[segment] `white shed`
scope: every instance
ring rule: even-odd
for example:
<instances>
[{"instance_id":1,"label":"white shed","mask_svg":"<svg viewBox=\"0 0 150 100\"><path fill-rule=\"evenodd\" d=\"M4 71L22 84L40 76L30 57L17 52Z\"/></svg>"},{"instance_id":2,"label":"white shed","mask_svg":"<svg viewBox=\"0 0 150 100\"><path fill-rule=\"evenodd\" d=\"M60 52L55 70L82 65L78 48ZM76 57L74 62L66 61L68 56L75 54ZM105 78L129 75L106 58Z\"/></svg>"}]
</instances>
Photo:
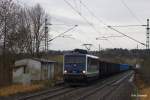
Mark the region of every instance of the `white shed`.
<instances>
[{"instance_id":1,"label":"white shed","mask_svg":"<svg viewBox=\"0 0 150 100\"><path fill-rule=\"evenodd\" d=\"M49 80L54 78L54 64L57 62L44 59L30 58L26 59L24 59L16 61L15 63L15 67L13 69L13 81L15 82L19 82L20 84L20 82L24 83L24 81L37 80Z\"/></svg>"}]
</instances>

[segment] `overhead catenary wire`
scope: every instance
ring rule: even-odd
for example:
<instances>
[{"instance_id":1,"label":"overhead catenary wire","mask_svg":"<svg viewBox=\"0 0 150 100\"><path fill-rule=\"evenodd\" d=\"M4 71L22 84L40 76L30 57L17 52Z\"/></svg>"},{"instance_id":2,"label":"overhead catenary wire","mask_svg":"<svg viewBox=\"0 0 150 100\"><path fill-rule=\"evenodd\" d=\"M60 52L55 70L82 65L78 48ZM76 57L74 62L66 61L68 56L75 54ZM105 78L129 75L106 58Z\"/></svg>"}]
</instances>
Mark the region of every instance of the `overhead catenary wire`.
<instances>
[{"instance_id":1,"label":"overhead catenary wire","mask_svg":"<svg viewBox=\"0 0 150 100\"><path fill-rule=\"evenodd\" d=\"M96 40L100 40L107 41L112 47L115 46L116 44L114 46L114 43L112 41L107 38L109 37L103 37L101 38L96 38ZM118 45L118 42L117 44L118 46L117 47L119 46L120 47L122 46Z\"/></svg>"},{"instance_id":2,"label":"overhead catenary wire","mask_svg":"<svg viewBox=\"0 0 150 100\"><path fill-rule=\"evenodd\" d=\"M67 4L80 16L85 20L87 24L93 28L96 32L102 34L98 31L97 30L95 27L95 26L92 25L86 18L87 17L82 16L80 12L73 7L67 0L64 0L66 3ZM103 20L100 20L96 17L94 13L91 13L93 12L89 10L88 7L87 7L84 5L88 10L92 16L93 14L95 18L101 23L105 24L106 26L108 25L103 22L101 21ZM83 6L83 4L80 0L80 4L82 4Z\"/></svg>"},{"instance_id":3,"label":"overhead catenary wire","mask_svg":"<svg viewBox=\"0 0 150 100\"><path fill-rule=\"evenodd\" d=\"M93 14L95 18L100 22L106 26L108 27L106 28L108 28L115 31L115 32L119 33L132 40L138 43L140 43L140 44L145 46L145 44L129 36L122 32L121 32L114 28L109 25L108 25L103 21L96 17L94 13L86 6L86 9L87 7L89 12L92 16ZM93 27L94 26L90 23L89 22L86 18L79 13L68 1L64 0L72 9L86 21L89 25ZM83 2L80 3L83 4ZM95 30L95 27L94 28Z\"/></svg>"},{"instance_id":4,"label":"overhead catenary wire","mask_svg":"<svg viewBox=\"0 0 150 100\"><path fill-rule=\"evenodd\" d=\"M64 34L72 30L79 25L76 25L71 28L62 33L59 34L53 38L47 41L50 42L59 37L65 36L64 35Z\"/></svg>"},{"instance_id":5,"label":"overhead catenary wire","mask_svg":"<svg viewBox=\"0 0 150 100\"><path fill-rule=\"evenodd\" d=\"M83 33L85 32L81 31L81 28L79 25L77 29L76 27L76 30L80 31ZM80 43L84 44L86 42L81 42L79 39L75 38L73 39L76 40L80 41ZM54 25L64 25L68 26L70 25L62 24L51 24ZM82 35L84 37L90 38L86 36L88 35L79 34ZM61 33L55 30L52 30L56 32L57 33ZM70 26L72 26L71 24ZM80 27L80 29L78 28ZM58 20L58 19L57 18L57 20ZM89 40L89 39L88 38L88 40Z\"/></svg>"},{"instance_id":6,"label":"overhead catenary wire","mask_svg":"<svg viewBox=\"0 0 150 100\"><path fill-rule=\"evenodd\" d=\"M124 0L121 0L122 4L126 7L130 14L141 24L142 24L141 20L137 17L135 13L130 9Z\"/></svg>"},{"instance_id":7,"label":"overhead catenary wire","mask_svg":"<svg viewBox=\"0 0 150 100\"><path fill-rule=\"evenodd\" d=\"M99 21L99 23L101 23L105 25L105 26L109 26L108 25L97 17L86 5L82 2L81 3L87 10L91 15Z\"/></svg>"},{"instance_id":8,"label":"overhead catenary wire","mask_svg":"<svg viewBox=\"0 0 150 100\"><path fill-rule=\"evenodd\" d=\"M52 19L61 23L63 24L56 23L58 24L49 23L52 25L57 25L55 26L60 25L69 27L74 25L70 24L67 24L63 21L53 16Z\"/></svg>"},{"instance_id":9,"label":"overhead catenary wire","mask_svg":"<svg viewBox=\"0 0 150 100\"><path fill-rule=\"evenodd\" d=\"M146 27L148 25L114 25L110 27L141 27L139 26L143 27Z\"/></svg>"},{"instance_id":10,"label":"overhead catenary wire","mask_svg":"<svg viewBox=\"0 0 150 100\"><path fill-rule=\"evenodd\" d=\"M127 37L132 40L145 46L145 44L129 36L124 33L119 31L111 26L106 24L105 22L96 17L94 13L82 2L80 3L88 10L90 14L94 17L100 22L106 26L108 26L106 27L117 32L118 33L119 33L125 36L126 37ZM136 25L137 26L146 26L142 24L143 25ZM130 25L130 26L134 26L134 25Z\"/></svg>"},{"instance_id":11,"label":"overhead catenary wire","mask_svg":"<svg viewBox=\"0 0 150 100\"><path fill-rule=\"evenodd\" d=\"M87 18L82 15L81 14L78 10L77 10L66 0L64 0L66 4L70 6L81 18L83 18L84 21L92 28L98 33L100 33L93 24L90 23Z\"/></svg>"},{"instance_id":12,"label":"overhead catenary wire","mask_svg":"<svg viewBox=\"0 0 150 100\"><path fill-rule=\"evenodd\" d=\"M120 46L119 47L123 48L119 43L119 42L114 43L111 41L111 37L114 41L116 37L119 38L126 37L122 35L118 36L110 35L111 36L107 36L97 37L96 40L108 40L106 41L110 42L111 45L115 45L114 44L119 46L116 47Z\"/></svg>"},{"instance_id":13,"label":"overhead catenary wire","mask_svg":"<svg viewBox=\"0 0 150 100\"><path fill-rule=\"evenodd\" d=\"M119 33L127 37L132 40L137 42L145 46L145 43L143 43L127 35L122 32L121 32L110 26L107 27L117 32L118 33Z\"/></svg>"},{"instance_id":14,"label":"overhead catenary wire","mask_svg":"<svg viewBox=\"0 0 150 100\"><path fill-rule=\"evenodd\" d=\"M87 6L82 2L80 3L87 9L90 14L98 20L98 21L106 26L108 26L105 22L98 18ZM117 25L112 27L130 27L143 26L147 26L145 25L142 24L142 25ZM140 18L139 20L136 16L130 9L125 3L123 0L122 0L124 4L125 5L126 5L126 6L132 14L132 15L136 17L136 18L140 23L141 24L141 23Z\"/></svg>"},{"instance_id":15,"label":"overhead catenary wire","mask_svg":"<svg viewBox=\"0 0 150 100\"><path fill-rule=\"evenodd\" d=\"M96 39L103 38L115 38L116 37L120 38L121 37L125 37L123 35L121 36L109 35L111 36L104 36L96 38Z\"/></svg>"}]
</instances>

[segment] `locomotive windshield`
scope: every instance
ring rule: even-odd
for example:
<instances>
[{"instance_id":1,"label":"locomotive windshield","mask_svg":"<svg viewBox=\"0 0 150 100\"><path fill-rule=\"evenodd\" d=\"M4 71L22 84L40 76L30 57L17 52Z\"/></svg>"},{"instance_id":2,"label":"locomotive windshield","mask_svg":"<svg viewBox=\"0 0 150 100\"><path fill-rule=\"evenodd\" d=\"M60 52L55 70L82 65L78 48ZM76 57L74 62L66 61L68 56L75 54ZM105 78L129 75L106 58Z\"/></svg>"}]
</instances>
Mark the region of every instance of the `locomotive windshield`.
<instances>
[{"instance_id":1,"label":"locomotive windshield","mask_svg":"<svg viewBox=\"0 0 150 100\"><path fill-rule=\"evenodd\" d=\"M82 55L66 55L65 58L65 63L78 63L82 64L85 63L86 59L85 60L86 57Z\"/></svg>"}]
</instances>

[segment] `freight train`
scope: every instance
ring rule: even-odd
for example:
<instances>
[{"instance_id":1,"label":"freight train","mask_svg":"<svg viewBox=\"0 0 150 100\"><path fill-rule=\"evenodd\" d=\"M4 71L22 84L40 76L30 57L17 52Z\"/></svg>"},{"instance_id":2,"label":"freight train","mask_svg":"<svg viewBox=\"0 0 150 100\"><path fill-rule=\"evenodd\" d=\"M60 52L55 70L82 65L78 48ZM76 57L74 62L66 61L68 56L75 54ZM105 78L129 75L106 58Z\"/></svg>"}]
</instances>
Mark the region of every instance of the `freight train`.
<instances>
[{"instance_id":1,"label":"freight train","mask_svg":"<svg viewBox=\"0 0 150 100\"><path fill-rule=\"evenodd\" d=\"M112 63L104 61L102 61L96 56L90 55L84 52L85 53L74 52L76 53L65 54L64 57L64 64L63 68L64 82L67 83L71 84L74 83L87 83L91 81L92 80L94 80L108 76L116 74L120 72L126 71L130 69L130 66L127 64L122 64Z\"/></svg>"}]
</instances>

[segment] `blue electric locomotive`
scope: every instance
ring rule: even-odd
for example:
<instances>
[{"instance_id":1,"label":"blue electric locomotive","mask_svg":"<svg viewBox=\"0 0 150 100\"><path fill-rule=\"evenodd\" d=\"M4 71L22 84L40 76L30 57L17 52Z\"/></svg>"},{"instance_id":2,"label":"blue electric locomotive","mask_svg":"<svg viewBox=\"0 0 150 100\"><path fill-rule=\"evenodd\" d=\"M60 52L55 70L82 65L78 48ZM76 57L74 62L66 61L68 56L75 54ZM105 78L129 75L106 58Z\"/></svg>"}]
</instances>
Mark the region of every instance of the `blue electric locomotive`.
<instances>
[{"instance_id":1,"label":"blue electric locomotive","mask_svg":"<svg viewBox=\"0 0 150 100\"><path fill-rule=\"evenodd\" d=\"M72 53L74 54L68 54L64 55L64 65L63 69L64 73L63 71L64 77L64 81L68 83L82 82L86 82L90 80L97 79L99 75L99 58L96 56L91 56L93 55L74 53L76 54Z\"/></svg>"}]
</instances>

